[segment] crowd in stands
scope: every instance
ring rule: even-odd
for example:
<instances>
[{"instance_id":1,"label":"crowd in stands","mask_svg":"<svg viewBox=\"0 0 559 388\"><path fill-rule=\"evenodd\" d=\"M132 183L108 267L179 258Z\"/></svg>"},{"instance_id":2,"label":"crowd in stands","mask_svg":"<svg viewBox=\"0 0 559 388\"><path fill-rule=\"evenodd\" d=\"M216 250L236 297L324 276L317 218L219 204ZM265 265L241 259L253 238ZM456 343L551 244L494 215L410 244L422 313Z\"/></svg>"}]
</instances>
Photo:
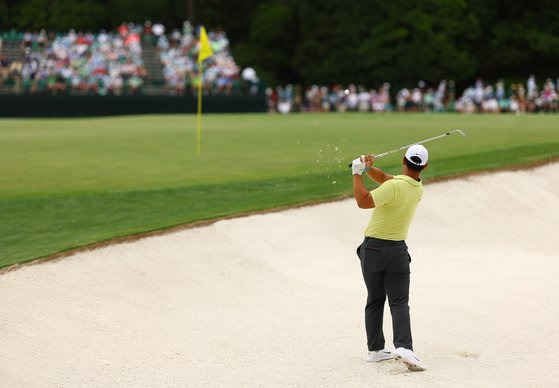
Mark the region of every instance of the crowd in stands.
<instances>
[{"instance_id":1,"label":"crowd in stands","mask_svg":"<svg viewBox=\"0 0 559 388\"><path fill-rule=\"evenodd\" d=\"M162 75L155 68L150 75L153 83L157 85L157 77L162 78L163 87L167 94L176 95L188 93L196 94L200 82L197 59L199 50L198 33L189 22L184 22L182 30L174 29L168 34L163 24L147 21L142 25L123 23L114 31L102 31L98 33L69 31L65 34L48 33L44 30L32 33L28 31L13 38L20 42L20 56L9 58L2 55L2 42L0 37L0 88L5 80L11 80L15 91L33 93L114 94L134 94L140 92L148 79L148 74L143 60L142 41L156 48ZM257 94L260 81L253 68L246 68L241 73L231 54L226 33L220 30L209 30L208 35L214 54L203 62L203 89L205 94Z\"/></svg>"},{"instance_id":2,"label":"crowd in stands","mask_svg":"<svg viewBox=\"0 0 559 388\"><path fill-rule=\"evenodd\" d=\"M384 83L379 89L369 89L351 84L346 89L341 85L334 85L330 87L314 85L303 90L300 86L289 85L266 89L268 111L273 113L308 112L337 112L354 111L365 112L418 111L427 112L496 113L555 112L559 112L559 77L555 83L549 77L540 89L536 82L535 76L531 74L525 87L523 83L512 83L507 86L503 80L499 80L495 85L487 84L479 79L472 85L466 88L457 99L454 81L441 80L437 85L429 86L420 80L415 88L403 88L391 95L390 83Z\"/></svg>"},{"instance_id":3,"label":"crowd in stands","mask_svg":"<svg viewBox=\"0 0 559 388\"><path fill-rule=\"evenodd\" d=\"M72 30L65 34L48 34L43 30L38 33L24 32L21 42L21 57L10 61L1 56L4 63L1 68L0 82L10 77L15 81L14 88L24 92L57 94L70 92L76 94L108 94L137 93L141 88L147 74L143 64L139 30L133 25L122 24L116 32L101 31L97 34L77 32Z\"/></svg>"}]
</instances>

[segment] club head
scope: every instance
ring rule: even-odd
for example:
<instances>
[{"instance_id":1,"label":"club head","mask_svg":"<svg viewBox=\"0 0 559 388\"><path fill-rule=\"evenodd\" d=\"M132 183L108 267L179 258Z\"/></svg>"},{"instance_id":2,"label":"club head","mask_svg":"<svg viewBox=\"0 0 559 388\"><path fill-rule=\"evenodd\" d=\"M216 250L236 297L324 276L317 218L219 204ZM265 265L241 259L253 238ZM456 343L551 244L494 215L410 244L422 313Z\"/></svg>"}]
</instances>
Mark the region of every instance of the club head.
<instances>
[{"instance_id":1,"label":"club head","mask_svg":"<svg viewBox=\"0 0 559 388\"><path fill-rule=\"evenodd\" d=\"M464 132L460 130L456 130L452 132L456 132L460 134L465 137L466 136Z\"/></svg>"}]
</instances>

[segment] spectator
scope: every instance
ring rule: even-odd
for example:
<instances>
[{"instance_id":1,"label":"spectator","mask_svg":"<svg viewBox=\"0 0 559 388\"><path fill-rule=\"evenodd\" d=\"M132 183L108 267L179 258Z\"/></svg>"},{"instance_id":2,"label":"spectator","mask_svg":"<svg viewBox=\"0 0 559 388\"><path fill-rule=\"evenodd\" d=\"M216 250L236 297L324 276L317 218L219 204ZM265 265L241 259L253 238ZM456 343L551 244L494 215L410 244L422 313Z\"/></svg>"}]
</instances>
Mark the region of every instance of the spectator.
<instances>
[{"instance_id":1,"label":"spectator","mask_svg":"<svg viewBox=\"0 0 559 388\"><path fill-rule=\"evenodd\" d=\"M481 112L482 110L482 104L484 97L484 88L483 81L479 77L476 81L475 86L473 92L473 101L475 106L476 112Z\"/></svg>"},{"instance_id":2,"label":"spectator","mask_svg":"<svg viewBox=\"0 0 559 388\"><path fill-rule=\"evenodd\" d=\"M22 43L22 51L25 51L25 49L31 49L33 44L33 35L30 31L26 31L23 36Z\"/></svg>"},{"instance_id":3,"label":"spectator","mask_svg":"<svg viewBox=\"0 0 559 388\"><path fill-rule=\"evenodd\" d=\"M347 110L356 112L359 100L356 88L354 84L350 84L347 90L346 97L346 102Z\"/></svg>"},{"instance_id":4,"label":"spectator","mask_svg":"<svg viewBox=\"0 0 559 388\"><path fill-rule=\"evenodd\" d=\"M510 98L509 105L509 111L515 113L519 113L520 106L517 97L514 95L513 94Z\"/></svg>"},{"instance_id":5,"label":"spectator","mask_svg":"<svg viewBox=\"0 0 559 388\"><path fill-rule=\"evenodd\" d=\"M396 98L397 102L398 111L403 111L407 109L411 106L410 95L409 90L406 88L402 88L398 93Z\"/></svg>"},{"instance_id":6,"label":"spectator","mask_svg":"<svg viewBox=\"0 0 559 388\"><path fill-rule=\"evenodd\" d=\"M439 112L443 111L445 106L446 88L446 80L441 80L434 95L433 102L433 109L435 112Z\"/></svg>"},{"instance_id":7,"label":"spectator","mask_svg":"<svg viewBox=\"0 0 559 388\"><path fill-rule=\"evenodd\" d=\"M248 94L251 95L256 95L258 92L258 86L260 81L254 69L250 67L247 67L242 71L241 76L244 81L248 84Z\"/></svg>"},{"instance_id":8,"label":"spectator","mask_svg":"<svg viewBox=\"0 0 559 388\"><path fill-rule=\"evenodd\" d=\"M381 87L376 94L376 98L372 99L372 110L375 112L382 112L387 111L392 109L390 101L390 96L389 92L390 88L390 84L384 83Z\"/></svg>"},{"instance_id":9,"label":"spectator","mask_svg":"<svg viewBox=\"0 0 559 388\"><path fill-rule=\"evenodd\" d=\"M170 44L166 36L165 35L161 35L158 39L156 45L158 50L161 51L165 51L169 50Z\"/></svg>"},{"instance_id":10,"label":"spectator","mask_svg":"<svg viewBox=\"0 0 559 388\"><path fill-rule=\"evenodd\" d=\"M534 100L537 95L537 86L535 80L535 76L531 74L527 82L527 99L530 100Z\"/></svg>"},{"instance_id":11,"label":"spectator","mask_svg":"<svg viewBox=\"0 0 559 388\"><path fill-rule=\"evenodd\" d=\"M376 97L376 93L374 90L371 92L367 91L364 86L360 85L358 87L358 93L357 97L358 101L358 111L361 112L366 112L370 110L371 109L372 101L372 93L374 93ZM327 94L327 90L326 89L325 94Z\"/></svg>"},{"instance_id":12,"label":"spectator","mask_svg":"<svg viewBox=\"0 0 559 388\"><path fill-rule=\"evenodd\" d=\"M179 30L175 28L172 33L171 35L170 42L173 45L178 45L181 43L182 37L182 36Z\"/></svg>"},{"instance_id":13,"label":"spectator","mask_svg":"<svg viewBox=\"0 0 559 388\"><path fill-rule=\"evenodd\" d=\"M127 36L129 32L129 28L127 23L125 22L123 22L117 29L118 34L122 37L123 37Z\"/></svg>"},{"instance_id":14,"label":"spectator","mask_svg":"<svg viewBox=\"0 0 559 388\"><path fill-rule=\"evenodd\" d=\"M448 84L448 98L445 104L446 108L451 111L454 111L455 106L456 94L455 88L455 84L453 80L450 80Z\"/></svg>"},{"instance_id":15,"label":"spectator","mask_svg":"<svg viewBox=\"0 0 559 388\"><path fill-rule=\"evenodd\" d=\"M482 101L482 111L484 112L497 113L500 111L499 108L499 104L495 96L494 90L492 86L491 85L487 85L484 90L484 97Z\"/></svg>"},{"instance_id":16,"label":"spectator","mask_svg":"<svg viewBox=\"0 0 559 388\"><path fill-rule=\"evenodd\" d=\"M40 49L46 49L48 46L48 40L49 40L45 29L42 29L36 39L37 44Z\"/></svg>"},{"instance_id":17,"label":"spectator","mask_svg":"<svg viewBox=\"0 0 559 388\"><path fill-rule=\"evenodd\" d=\"M277 108L278 113L286 114L291 111L292 103L292 85L287 85L284 89L280 85L276 89L278 97Z\"/></svg>"},{"instance_id":18,"label":"spectator","mask_svg":"<svg viewBox=\"0 0 559 388\"><path fill-rule=\"evenodd\" d=\"M435 97L434 95L434 91L432 88L428 88L423 97L423 107L424 111L428 111L430 112L434 111L434 101Z\"/></svg>"},{"instance_id":19,"label":"spectator","mask_svg":"<svg viewBox=\"0 0 559 388\"><path fill-rule=\"evenodd\" d=\"M419 88L414 88L411 94L411 99L412 109L413 111L417 111L421 109L422 108L423 96L420 88L418 87ZM422 82L424 81L420 81L420 83Z\"/></svg>"},{"instance_id":20,"label":"spectator","mask_svg":"<svg viewBox=\"0 0 559 388\"><path fill-rule=\"evenodd\" d=\"M557 109L557 101L558 97L555 90L555 86L550 78L548 78L545 83L544 88L541 95L542 101L542 107L545 112L555 112Z\"/></svg>"},{"instance_id":21,"label":"spectator","mask_svg":"<svg viewBox=\"0 0 559 388\"><path fill-rule=\"evenodd\" d=\"M526 93L523 84L519 84L518 87L518 94L519 110L522 114L523 113L525 112L527 107L526 100Z\"/></svg>"},{"instance_id":22,"label":"spectator","mask_svg":"<svg viewBox=\"0 0 559 388\"><path fill-rule=\"evenodd\" d=\"M277 104L278 100L276 91L272 88L271 87L267 87L265 91L266 99L266 103L268 108L268 112L271 113L276 113L277 111Z\"/></svg>"},{"instance_id":23,"label":"spectator","mask_svg":"<svg viewBox=\"0 0 559 388\"><path fill-rule=\"evenodd\" d=\"M152 35L152 25L151 21L147 20L144 24L143 26L142 35L143 40L144 40L153 44Z\"/></svg>"},{"instance_id":24,"label":"spectator","mask_svg":"<svg viewBox=\"0 0 559 388\"><path fill-rule=\"evenodd\" d=\"M154 25L153 23L152 29L154 42L159 42L160 37L163 36L164 36L165 31L165 27L160 23L155 23Z\"/></svg>"},{"instance_id":25,"label":"spectator","mask_svg":"<svg viewBox=\"0 0 559 388\"><path fill-rule=\"evenodd\" d=\"M498 101L505 99L505 95L504 82L501 78L496 84L495 91L495 96Z\"/></svg>"}]
</instances>

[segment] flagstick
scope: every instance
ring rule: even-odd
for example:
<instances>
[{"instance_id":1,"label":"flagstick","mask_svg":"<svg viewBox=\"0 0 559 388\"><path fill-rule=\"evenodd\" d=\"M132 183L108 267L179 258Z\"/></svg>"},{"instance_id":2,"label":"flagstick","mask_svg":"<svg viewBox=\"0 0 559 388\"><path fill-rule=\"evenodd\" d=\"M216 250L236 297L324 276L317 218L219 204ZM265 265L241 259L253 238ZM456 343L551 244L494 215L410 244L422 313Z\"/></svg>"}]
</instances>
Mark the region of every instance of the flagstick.
<instances>
[{"instance_id":1,"label":"flagstick","mask_svg":"<svg viewBox=\"0 0 559 388\"><path fill-rule=\"evenodd\" d=\"M196 151L196 155L199 156L201 151L201 125L202 103L202 76L203 78L202 71L202 62L199 62L198 71L199 82L198 87L197 113L197 132Z\"/></svg>"},{"instance_id":2,"label":"flagstick","mask_svg":"<svg viewBox=\"0 0 559 388\"><path fill-rule=\"evenodd\" d=\"M213 53L210 42L204 27L202 25L200 28L200 50L198 56L198 75L199 79L198 90L198 98L197 121L197 132L196 151L196 155L199 156L201 151L201 126L202 104L202 95L203 73L202 71L203 67L203 61L207 58L211 57Z\"/></svg>"}]
</instances>

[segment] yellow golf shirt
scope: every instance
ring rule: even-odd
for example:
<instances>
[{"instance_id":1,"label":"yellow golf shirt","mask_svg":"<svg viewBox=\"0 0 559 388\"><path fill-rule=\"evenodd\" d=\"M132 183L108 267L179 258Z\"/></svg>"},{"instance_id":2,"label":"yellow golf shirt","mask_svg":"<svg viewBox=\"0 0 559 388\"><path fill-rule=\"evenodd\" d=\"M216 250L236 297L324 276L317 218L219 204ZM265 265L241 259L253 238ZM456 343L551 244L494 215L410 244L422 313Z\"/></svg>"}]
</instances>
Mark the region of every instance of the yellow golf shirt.
<instances>
[{"instance_id":1,"label":"yellow golf shirt","mask_svg":"<svg viewBox=\"0 0 559 388\"><path fill-rule=\"evenodd\" d=\"M408 230L417 207L422 196L423 190L422 183L406 175L398 175L385 182L370 193L375 204L375 208L365 232L365 236L394 241L405 240L407 236Z\"/></svg>"}]
</instances>

